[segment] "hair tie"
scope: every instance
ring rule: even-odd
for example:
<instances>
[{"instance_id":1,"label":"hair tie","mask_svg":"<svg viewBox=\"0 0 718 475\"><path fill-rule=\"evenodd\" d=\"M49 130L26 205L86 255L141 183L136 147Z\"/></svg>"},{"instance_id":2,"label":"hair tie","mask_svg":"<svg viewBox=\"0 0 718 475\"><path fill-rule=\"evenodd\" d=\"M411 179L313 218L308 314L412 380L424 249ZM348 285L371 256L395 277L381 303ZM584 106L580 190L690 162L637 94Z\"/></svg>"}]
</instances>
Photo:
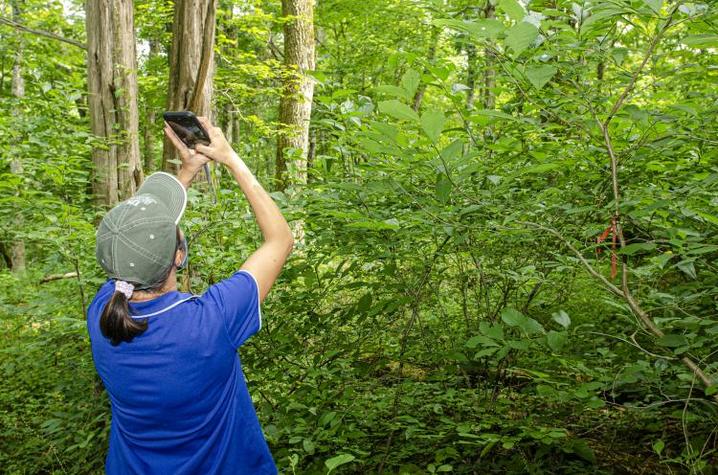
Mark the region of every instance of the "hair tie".
<instances>
[{"instance_id":1,"label":"hair tie","mask_svg":"<svg viewBox=\"0 0 718 475\"><path fill-rule=\"evenodd\" d=\"M124 294L127 298L129 300L132 296L134 289L134 285L128 282L120 280L115 280L115 291L118 291Z\"/></svg>"}]
</instances>

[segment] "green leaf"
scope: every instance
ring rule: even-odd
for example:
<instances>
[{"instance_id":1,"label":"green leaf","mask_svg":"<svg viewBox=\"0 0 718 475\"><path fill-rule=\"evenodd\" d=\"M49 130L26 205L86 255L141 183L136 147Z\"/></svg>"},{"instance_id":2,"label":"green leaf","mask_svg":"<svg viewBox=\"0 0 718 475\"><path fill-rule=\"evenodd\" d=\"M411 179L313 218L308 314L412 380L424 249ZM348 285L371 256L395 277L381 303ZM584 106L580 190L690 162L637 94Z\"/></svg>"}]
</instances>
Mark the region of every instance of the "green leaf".
<instances>
[{"instance_id":1,"label":"green leaf","mask_svg":"<svg viewBox=\"0 0 718 475\"><path fill-rule=\"evenodd\" d=\"M396 223L389 220L382 221L374 220L365 220L361 221L358 221L347 224L346 226L350 228L355 228L373 230L395 230L399 229L400 225Z\"/></svg>"},{"instance_id":2,"label":"green leaf","mask_svg":"<svg viewBox=\"0 0 718 475\"><path fill-rule=\"evenodd\" d=\"M571 320L569 316L564 310L560 310L559 312L553 314L552 317L553 320L560 325L565 328L569 327L571 323Z\"/></svg>"},{"instance_id":3,"label":"green leaf","mask_svg":"<svg viewBox=\"0 0 718 475\"><path fill-rule=\"evenodd\" d=\"M594 29L599 28L604 21L628 12L619 5L614 5L607 2L603 4L599 4L600 10L598 7L592 11L591 15L581 24L581 32L587 32Z\"/></svg>"},{"instance_id":4,"label":"green leaf","mask_svg":"<svg viewBox=\"0 0 718 475\"><path fill-rule=\"evenodd\" d=\"M518 327L529 335L537 333L543 333L544 329L542 325L532 318L524 316L520 311L510 307L508 307L502 310L501 315L502 321L508 325L514 327Z\"/></svg>"},{"instance_id":5,"label":"green leaf","mask_svg":"<svg viewBox=\"0 0 718 475\"><path fill-rule=\"evenodd\" d=\"M404 88L396 86L390 85L381 85L374 88L376 92L390 95L408 100L410 100L412 96L409 96Z\"/></svg>"},{"instance_id":6,"label":"green leaf","mask_svg":"<svg viewBox=\"0 0 718 475\"><path fill-rule=\"evenodd\" d=\"M619 254L632 255L638 252L645 251L651 251L656 248L656 244L651 242L644 243L636 243L630 244L619 250Z\"/></svg>"},{"instance_id":7,"label":"green leaf","mask_svg":"<svg viewBox=\"0 0 718 475\"><path fill-rule=\"evenodd\" d=\"M691 278L696 279L697 277L696 271L694 265L693 260L684 260L674 265L679 269Z\"/></svg>"},{"instance_id":8,"label":"green leaf","mask_svg":"<svg viewBox=\"0 0 718 475\"><path fill-rule=\"evenodd\" d=\"M334 469L340 466L347 463L351 462L355 460L355 456L350 454L340 454L325 461L325 465L328 469L330 474Z\"/></svg>"},{"instance_id":9,"label":"green leaf","mask_svg":"<svg viewBox=\"0 0 718 475\"><path fill-rule=\"evenodd\" d=\"M682 39L682 43L689 47L696 48L705 48L718 47L718 35L712 34L700 34L696 35L689 35Z\"/></svg>"},{"instance_id":10,"label":"green leaf","mask_svg":"<svg viewBox=\"0 0 718 475\"><path fill-rule=\"evenodd\" d=\"M484 347L497 347L500 345L490 338L486 336L482 335L477 335L466 341L465 346L468 348L475 348L480 345Z\"/></svg>"},{"instance_id":11,"label":"green leaf","mask_svg":"<svg viewBox=\"0 0 718 475\"><path fill-rule=\"evenodd\" d=\"M662 452L665 446L665 443L661 440L659 438L659 440L653 443L652 446L653 449L656 454L661 455Z\"/></svg>"},{"instance_id":12,"label":"green leaf","mask_svg":"<svg viewBox=\"0 0 718 475\"><path fill-rule=\"evenodd\" d=\"M659 14L662 6L663 0L643 0L645 4L647 4L655 13Z\"/></svg>"},{"instance_id":13,"label":"green leaf","mask_svg":"<svg viewBox=\"0 0 718 475\"><path fill-rule=\"evenodd\" d=\"M493 19L482 19L474 22L471 28L470 33L475 36L481 38L487 38L494 39L505 30L505 26L499 20Z\"/></svg>"},{"instance_id":14,"label":"green leaf","mask_svg":"<svg viewBox=\"0 0 718 475\"><path fill-rule=\"evenodd\" d=\"M505 41L505 45L512 50L514 58L518 56L530 46L536 39L538 35L538 30L534 25L525 22L521 22L509 29Z\"/></svg>"},{"instance_id":15,"label":"green leaf","mask_svg":"<svg viewBox=\"0 0 718 475\"><path fill-rule=\"evenodd\" d=\"M486 322L480 322L480 331L485 335L495 340L503 340L504 337L503 328L500 323L492 324L491 325Z\"/></svg>"},{"instance_id":16,"label":"green leaf","mask_svg":"<svg viewBox=\"0 0 718 475\"><path fill-rule=\"evenodd\" d=\"M551 330L546 336L548 345L553 351L558 352L562 349L566 342L567 336L565 332L558 332Z\"/></svg>"},{"instance_id":17,"label":"green leaf","mask_svg":"<svg viewBox=\"0 0 718 475\"><path fill-rule=\"evenodd\" d=\"M315 444L309 439L304 439L303 442L303 448L305 452L311 455L314 454L315 448Z\"/></svg>"},{"instance_id":18,"label":"green leaf","mask_svg":"<svg viewBox=\"0 0 718 475\"><path fill-rule=\"evenodd\" d=\"M714 384L712 385L707 387L704 391L705 395L709 396L714 394L718 393L718 384Z\"/></svg>"},{"instance_id":19,"label":"green leaf","mask_svg":"<svg viewBox=\"0 0 718 475\"><path fill-rule=\"evenodd\" d=\"M501 317L504 322L508 325L513 327L515 326L519 326L525 317L522 313L515 309L511 308L505 308L501 313Z\"/></svg>"},{"instance_id":20,"label":"green leaf","mask_svg":"<svg viewBox=\"0 0 718 475\"><path fill-rule=\"evenodd\" d=\"M475 21L467 21L452 19L439 19L432 21L435 26L447 27L455 30L464 32L478 38L487 38L494 39L505 30L503 23L495 19L482 19Z\"/></svg>"},{"instance_id":21,"label":"green leaf","mask_svg":"<svg viewBox=\"0 0 718 475\"><path fill-rule=\"evenodd\" d=\"M510 18L516 21L521 21L525 17L526 13L523 7L519 4L517 0L499 0L498 5Z\"/></svg>"},{"instance_id":22,"label":"green leaf","mask_svg":"<svg viewBox=\"0 0 718 475\"><path fill-rule=\"evenodd\" d=\"M440 156L445 160L450 161L460 156L464 146L464 142L460 139L457 139L440 151Z\"/></svg>"},{"instance_id":23,"label":"green leaf","mask_svg":"<svg viewBox=\"0 0 718 475\"><path fill-rule=\"evenodd\" d=\"M558 163L543 163L545 164L540 164L523 169L522 174L539 174L559 168L562 165Z\"/></svg>"},{"instance_id":24,"label":"green leaf","mask_svg":"<svg viewBox=\"0 0 718 475\"><path fill-rule=\"evenodd\" d=\"M488 117L504 119L511 120L518 120L517 118L511 115L501 111L495 110L485 109L475 110L474 115L484 117Z\"/></svg>"},{"instance_id":25,"label":"green leaf","mask_svg":"<svg viewBox=\"0 0 718 475\"><path fill-rule=\"evenodd\" d=\"M558 69L551 65L542 65L538 66L531 66L526 69L526 75L529 80L534 87L539 90L557 73Z\"/></svg>"},{"instance_id":26,"label":"green leaf","mask_svg":"<svg viewBox=\"0 0 718 475\"><path fill-rule=\"evenodd\" d=\"M445 173L439 173L437 176L435 191L437 199L442 203L446 203L448 201L452 187L452 185L448 177Z\"/></svg>"},{"instance_id":27,"label":"green leaf","mask_svg":"<svg viewBox=\"0 0 718 475\"><path fill-rule=\"evenodd\" d=\"M407 105L396 100L390 100L388 101L383 101L379 103L379 110L384 113L396 119L418 122L420 121L418 114Z\"/></svg>"},{"instance_id":28,"label":"green leaf","mask_svg":"<svg viewBox=\"0 0 718 475\"><path fill-rule=\"evenodd\" d=\"M665 334L658 340L658 344L662 346L674 348L681 346L687 345L688 341L685 336L677 334Z\"/></svg>"},{"instance_id":29,"label":"green leaf","mask_svg":"<svg viewBox=\"0 0 718 475\"><path fill-rule=\"evenodd\" d=\"M421 117L420 121L422 129L432 142L436 143L436 142L441 134L446 119L442 111L426 111Z\"/></svg>"},{"instance_id":30,"label":"green leaf","mask_svg":"<svg viewBox=\"0 0 718 475\"><path fill-rule=\"evenodd\" d=\"M406 92L408 98L413 98L420 83L421 76L417 71L410 69L403 74L401 81L401 86Z\"/></svg>"},{"instance_id":31,"label":"green leaf","mask_svg":"<svg viewBox=\"0 0 718 475\"><path fill-rule=\"evenodd\" d=\"M584 439L573 439L567 442L565 446L568 451L576 454L585 460L595 465L596 461L595 454Z\"/></svg>"}]
</instances>

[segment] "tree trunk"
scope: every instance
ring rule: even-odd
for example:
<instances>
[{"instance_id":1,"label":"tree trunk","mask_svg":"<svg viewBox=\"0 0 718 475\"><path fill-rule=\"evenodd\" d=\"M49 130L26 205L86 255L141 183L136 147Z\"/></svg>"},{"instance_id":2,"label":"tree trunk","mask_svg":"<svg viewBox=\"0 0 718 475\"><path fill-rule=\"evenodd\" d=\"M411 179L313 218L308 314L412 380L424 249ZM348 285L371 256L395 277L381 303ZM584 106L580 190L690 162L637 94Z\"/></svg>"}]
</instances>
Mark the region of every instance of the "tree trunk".
<instances>
[{"instance_id":1,"label":"tree trunk","mask_svg":"<svg viewBox=\"0 0 718 475\"><path fill-rule=\"evenodd\" d=\"M146 174L151 174L155 168L154 151L154 141L153 128L156 118L156 112L150 104L146 104L145 117L146 123L144 131L144 169Z\"/></svg>"},{"instance_id":2,"label":"tree trunk","mask_svg":"<svg viewBox=\"0 0 718 475\"><path fill-rule=\"evenodd\" d=\"M178 111L189 110L200 116L205 116L211 119L212 82L214 57L214 45L216 22L216 0L176 0L172 30L173 38L169 58L169 86L167 102L167 111ZM171 172L176 172L178 168L177 164L171 162L180 159L172 143L165 137L163 146L162 169Z\"/></svg>"},{"instance_id":3,"label":"tree trunk","mask_svg":"<svg viewBox=\"0 0 718 475\"><path fill-rule=\"evenodd\" d=\"M279 114L279 121L284 127L277 140L275 177L277 189L284 190L292 180L306 184L306 170L309 145L309 129L314 87L314 80L306 74L315 69L315 44L313 20L314 0L282 0L282 15L292 17L284 25L284 65L293 73L287 75L280 103ZM290 156L294 163L295 176L289 177L287 162Z\"/></svg>"},{"instance_id":4,"label":"tree trunk","mask_svg":"<svg viewBox=\"0 0 718 475\"><path fill-rule=\"evenodd\" d=\"M477 73L476 68L477 64L477 49L475 45L471 43L471 39L467 39L466 51L467 57L467 75L466 86L468 87L466 101L466 106L467 110L472 110L474 105L476 88L476 81Z\"/></svg>"},{"instance_id":5,"label":"tree trunk","mask_svg":"<svg viewBox=\"0 0 718 475\"><path fill-rule=\"evenodd\" d=\"M22 107L20 103L25 95L25 86L22 74L23 46L23 39L19 38L18 48L15 52L12 73L11 92L18 104L13 108L12 113L15 118L19 118L22 113ZM13 272L23 272L25 269L25 245L23 240L16 240L10 244L10 265ZM11 173L22 176L24 172L22 157L15 153L10 163L10 169ZM12 3L13 20L20 22L21 11L17 1ZM17 213L14 222L14 226L16 230L23 230L24 221L21 214Z\"/></svg>"},{"instance_id":6,"label":"tree trunk","mask_svg":"<svg viewBox=\"0 0 718 475\"><path fill-rule=\"evenodd\" d=\"M483 103L483 107L486 109L494 109L495 105L495 96L493 89L495 86L495 76L496 74L494 66L495 61L494 54L488 46L484 51L485 64L484 66ZM490 19L495 18L495 8L491 1L487 1L486 6L484 11L486 19Z\"/></svg>"},{"instance_id":7,"label":"tree trunk","mask_svg":"<svg viewBox=\"0 0 718 475\"><path fill-rule=\"evenodd\" d=\"M133 10L133 3L129 0L86 0L86 25L88 44L88 82L90 122L92 133L106 143L93 147L92 153L94 168L93 191L97 204L111 206L133 194L143 179L138 140L138 121L136 59Z\"/></svg>"},{"instance_id":8,"label":"tree trunk","mask_svg":"<svg viewBox=\"0 0 718 475\"><path fill-rule=\"evenodd\" d=\"M229 144L234 147L235 133L235 115L233 109L232 103L227 103L224 108L225 120L226 121L224 129L225 136Z\"/></svg>"},{"instance_id":9,"label":"tree trunk","mask_svg":"<svg viewBox=\"0 0 718 475\"><path fill-rule=\"evenodd\" d=\"M155 156L155 143L154 128L157 110L153 106L151 100L147 99L145 102L145 127L143 131L143 142L144 168L145 174L150 174L156 169ZM160 51L160 42L156 39L150 39L149 46L148 63L151 63L158 55Z\"/></svg>"}]
</instances>

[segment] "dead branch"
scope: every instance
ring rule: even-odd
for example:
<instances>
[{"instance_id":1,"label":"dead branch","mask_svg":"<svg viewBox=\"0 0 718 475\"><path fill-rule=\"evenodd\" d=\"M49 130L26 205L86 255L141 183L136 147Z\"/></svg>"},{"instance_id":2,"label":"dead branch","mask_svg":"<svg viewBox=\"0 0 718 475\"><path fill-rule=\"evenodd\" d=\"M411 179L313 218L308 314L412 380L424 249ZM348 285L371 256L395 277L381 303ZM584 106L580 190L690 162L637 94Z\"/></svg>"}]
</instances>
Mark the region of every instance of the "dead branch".
<instances>
[{"instance_id":1,"label":"dead branch","mask_svg":"<svg viewBox=\"0 0 718 475\"><path fill-rule=\"evenodd\" d=\"M87 49L85 44L79 41L61 36L47 31L30 28L8 18L0 17L0 24L4 24L25 32L63 42L86 50Z\"/></svg>"},{"instance_id":2,"label":"dead branch","mask_svg":"<svg viewBox=\"0 0 718 475\"><path fill-rule=\"evenodd\" d=\"M40 283L45 283L57 280L65 279L70 278L74 278L78 277L78 273L76 272L68 272L70 273L58 274L51 274L47 275L42 278L41 277Z\"/></svg>"}]
</instances>

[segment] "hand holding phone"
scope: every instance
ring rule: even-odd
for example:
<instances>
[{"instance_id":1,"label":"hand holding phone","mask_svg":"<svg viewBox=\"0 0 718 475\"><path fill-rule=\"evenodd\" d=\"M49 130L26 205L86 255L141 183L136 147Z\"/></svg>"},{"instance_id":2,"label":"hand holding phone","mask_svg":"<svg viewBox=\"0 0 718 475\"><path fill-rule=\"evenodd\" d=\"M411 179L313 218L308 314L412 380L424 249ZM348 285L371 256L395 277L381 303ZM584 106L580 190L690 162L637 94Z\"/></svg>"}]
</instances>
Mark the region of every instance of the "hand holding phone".
<instances>
[{"instance_id":1,"label":"hand holding phone","mask_svg":"<svg viewBox=\"0 0 718 475\"><path fill-rule=\"evenodd\" d=\"M208 164L210 157L196 152L196 147L202 144L208 145L211 143L209 135L192 112L188 111L181 111L177 112L166 112L162 115L166 122L165 133L178 151L182 162L182 167L186 169L190 175L186 187L200 168L204 168L205 176L215 203L218 201L212 183L211 176Z\"/></svg>"},{"instance_id":2,"label":"hand holding phone","mask_svg":"<svg viewBox=\"0 0 718 475\"><path fill-rule=\"evenodd\" d=\"M182 167L194 173L204 166L210 161L210 158L200 153L198 153L187 145L177 134L174 128L167 124L165 124L164 132L178 151L182 163Z\"/></svg>"},{"instance_id":3,"label":"hand holding phone","mask_svg":"<svg viewBox=\"0 0 718 475\"><path fill-rule=\"evenodd\" d=\"M199 116L198 119L204 129L208 132L210 139L210 143L206 145L197 142L196 149L197 152L209 157L215 161L227 165L231 162L238 159L238 157L224 136L223 131L218 127L214 127L206 117Z\"/></svg>"},{"instance_id":4,"label":"hand holding phone","mask_svg":"<svg viewBox=\"0 0 718 475\"><path fill-rule=\"evenodd\" d=\"M164 120L171 128L177 137L190 149L195 149L197 144L209 145L211 141L209 135L195 115L190 111L181 111L177 112L165 112L163 115Z\"/></svg>"}]
</instances>

